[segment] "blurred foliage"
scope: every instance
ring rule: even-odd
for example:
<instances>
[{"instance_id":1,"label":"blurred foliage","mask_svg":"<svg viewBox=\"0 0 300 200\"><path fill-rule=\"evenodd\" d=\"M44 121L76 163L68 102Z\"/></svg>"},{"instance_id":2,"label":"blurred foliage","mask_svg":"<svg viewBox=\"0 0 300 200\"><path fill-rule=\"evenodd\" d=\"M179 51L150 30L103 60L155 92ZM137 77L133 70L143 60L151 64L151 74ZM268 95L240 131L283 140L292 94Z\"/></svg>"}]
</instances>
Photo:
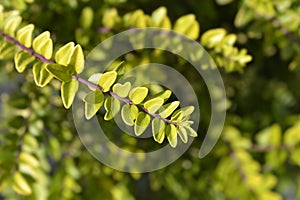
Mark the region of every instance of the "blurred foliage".
<instances>
[{"instance_id":1,"label":"blurred foliage","mask_svg":"<svg viewBox=\"0 0 300 200\"><path fill-rule=\"evenodd\" d=\"M26 71L21 74L16 73L11 55L0 61L0 112L0 183L1 199L170 199L300 199L300 156L300 105L299 80L300 59L299 55L300 45L300 5L298 0L262 0L245 1L241 0L176 1L124 0L54 0L50 1L38 0L0 0L1 4L8 10L18 10L25 22L35 24L35 34L48 30L55 45L55 51L68 42L72 41L81 44L86 53L103 40L121 31L131 28L152 26L170 28L200 42L214 59L220 69L226 88L227 97L230 104L228 108L225 128L219 141L211 153L203 159L198 159L198 151L205 135L210 118L210 102L206 86L187 63L166 53L162 53L157 56L155 52L134 52L123 57L131 68L143 63L155 62L171 65L186 76L196 91L200 100L201 120L198 135L189 149L181 158L166 168L143 174L122 173L101 164L90 155L79 140L72 122L71 113L64 110L59 93L60 83L54 79L47 87L41 88L35 86L33 74ZM127 147L142 150L137 139L112 134L110 138L115 141L120 139ZM107 129L112 130L113 124L107 122ZM147 145L152 145L153 141L147 140ZM249 65L250 55L254 59Z\"/></svg>"}]
</instances>

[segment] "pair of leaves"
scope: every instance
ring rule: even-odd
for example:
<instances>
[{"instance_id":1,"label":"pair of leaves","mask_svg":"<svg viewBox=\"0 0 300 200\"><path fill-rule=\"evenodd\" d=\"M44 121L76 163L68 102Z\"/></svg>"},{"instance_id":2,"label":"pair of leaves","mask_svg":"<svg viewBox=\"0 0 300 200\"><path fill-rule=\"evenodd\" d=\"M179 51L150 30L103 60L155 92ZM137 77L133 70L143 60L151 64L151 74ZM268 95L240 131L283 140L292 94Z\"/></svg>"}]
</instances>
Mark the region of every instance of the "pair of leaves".
<instances>
[{"instance_id":1,"label":"pair of leaves","mask_svg":"<svg viewBox=\"0 0 300 200\"><path fill-rule=\"evenodd\" d=\"M79 74L84 70L84 56L83 51L80 45L74 46L74 42L70 42L65 45L58 50L55 55L55 60L57 64L50 64L46 66L46 69L56 78L62 82L61 89L61 95L64 107L69 109L72 104L76 94L78 90L78 81L71 76Z\"/></svg>"},{"instance_id":2,"label":"pair of leaves","mask_svg":"<svg viewBox=\"0 0 300 200\"><path fill-rule=\"evenodd\" d=\"M168 141L173 148L175 148L176 147L178 142L177 139L177 133L181 139L184 143L187 143L188 139L188 136L194 137L198 136L197 135L196 131L189 126L184 126L178 125L180 126L176 126L173 124L166 124L163 120L156 118L152 120L152 131L153 137L155 141L161 144L164 140L165 137L167 137Z\"/></svg>"}]
</instances>

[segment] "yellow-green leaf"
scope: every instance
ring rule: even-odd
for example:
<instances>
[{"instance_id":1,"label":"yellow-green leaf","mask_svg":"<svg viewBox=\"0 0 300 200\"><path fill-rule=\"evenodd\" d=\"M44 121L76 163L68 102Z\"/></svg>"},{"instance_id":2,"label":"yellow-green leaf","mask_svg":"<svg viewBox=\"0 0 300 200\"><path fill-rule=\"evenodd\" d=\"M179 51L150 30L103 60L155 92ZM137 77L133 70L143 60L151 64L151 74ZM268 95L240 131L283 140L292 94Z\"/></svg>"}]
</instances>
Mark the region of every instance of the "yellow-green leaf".
<instances>
[{"instance_id":1,"label":"yellow-green leaf","mask_svg":"<svg viewBox=\"0 0 300 200\"><path fill-rule=\"evenodd\" d=\"M93 9L90 7L85 7L82 11L80 17L79 22L80 20L80 25L85 29L86 29L90 28L93 22L94 14Z\"/></svg>"},{"instance_id":2,"label":"yellow-green leaf","mask_svg":"<svg viewBox=\"0 0 300 200\"><path fill-rule=\"evenodd\" d=\"M152 121L152 131L153 137L155 141L161 144L163 141L165 137L165 122L160 119L156 118L155 117Z\"/></svg>"},{"instance_id":3,"label":"yellow-green leaf","mask_svg":"<svg viewBox=\"0 0 300 200\"><path fill-rule=\"evenodd\" d=\"M215 29L211 29L205 32L201 37L201 44L208 47L209 48L211 48L215 46L220 42L222 41L226 34L226 30L222 28L219 28Z\"/></svg>"},{"instance_id":4,"label":"yellow-green leaf","mask_svg":"<svg viewBox=\"0 0 300 200\"><path fill-rule=\"evenodd\" d=\"M101 107L103 104L104 103L99 104L101 103L97 104L90 104L86 102L85 103L85 116L87 120L91 119L98 111Z\"/></svg>"},{"instance_id":5,"label":"yellow-green leaf","mask_svg":"<svg viewBox=\"0 0 300 200\"><path fill-rule=\"evenodd\" d=\"M172 92L171 90L165 90L163 91L158 93L153 96L153 98L161 98L165 100L166 101L171 96Z\"/></svg>"},{"instance_id":6,"label":"yellow-green leaf","mask_svg":"<svg viewBox=\"0 0 300 200\"><path fill-rule=\"evenodd\" d=\"M68 65L70 58L74 50L74 43L72 42L68 42L70 43L65 44L63 47L59 48L55 55L55 59L56 63L66 66Z\"/></svg>"},{"instance_id":7,"label":"yellow-green leaf","mask_svg":"<svg viewBox=\"0 0 300 200\"><path fill-rule=\"evenodd\" d=\"M159 114L162 118L166 118L170 116L179 105L180 103L179 101L176 101L169 103L165 105L164 105L162 110Z\"/></svg>"},{"instance_id":8,"label":"yellow-green leaf","mask_svg":"<svg viewBox=\"0 0 300 200\"><path fill-rule=\"evenodd\" d=\"M150 119L151 120L149 115L143 112L139 112L139 113L136 119L134 127L134 131L137 136L140 136L147 128L150 123Z\"/></svg>"},{"instance_id":9,"label":"yellow-green leaf","mask_svg":"<svg viewBox=\"0 0 300 200\"><path fill-rule=\"evenodd\" d=\"M153 98L155 99L151 99L145 102L144 104L144 108L146 108L147 109L149 113L153 114L163 105L164 101L162 98Z\"/></svg>"},{"instance_id":10,"label":"yellow-green leaf","mask_svg":"<svg viewBox=\"0 0 300 200\"><path fill-rule=\"evenodd\" d=\"M167 16L167 9L164 7L160 7L153 12L151 17L155 27L165 28L166 29L170 29L171 27L171 23L168 17Z\"/></svg>"},{"instance_id":11,"label":"yellow-green leaf","mask_svg":"<svg viewBox=\"0 0 300 200\"><path fill-rule=\"evenodd\" d=\"M91 92L84 97L85 105L85 115L87 119L91 119L97 112L101 107L103 104L104 100L104 96L102 92L98 90Z\"/></svg>"},{"instance_id":12,"label":"yellow-green leaf","mask_svg":"<svg viewBox=\"0 0 300 200\"><path fill-rule=\"evenodd\" d=\"M40 87L44 87L45 86L53 79L53 75L46 70L47 63L38 62L33 65L33 74L35 83Z\"/></svg>"},{"instance_id":13,"label":"yellow-green leaf","mask_svg":"<svg viewBox=\"0 0 300 200\"><path fill-rule=\"evenodd\" d=\"M19 162L25 164L27 164L32 167L35 168L39 167L40 165L39 160L38 162L37 158L30 154L25 152L21 152L19 158Z\"/></svg>"},{"instance_id":14,"label":"yellow-green leaf","mask_svg":"<svg viewBox=\"0 0 300 200\"><path fill-rule=\"evenodd\" d=\"M188 142L188 137L187 132L185 128L181 126L179 126L177 132L183 142L186 143Z\"/></svg>"},{"instance_id":15,"label":"yellow-green leaf","mask_svg":"<svg viewBox=\"0 0 300 200\"><path fill-rule=\"evenodd\" d=\"M121 76L126 72L125 69L126 69L125 62L123 61L119 63L114 67L114 69L112 70L116 71L119 76Z\"/></svg>"},{"instance_id":16,"label":"yellow-green leaf","mask_svg":"<svg viewBox=\"0 0 300 200\"><path fill-rule=\"evenodd\" d=\"M170 144L174 149L177 145L177 127L176 129L175 125L171 124L167 124L165 129L165 133Z\"/></svg>"},{"instance_id":17,"label":"yellow-green leaf","mask_svg":"<svg viewBox=\"0 0 300 200\"><path fill-rule=\"evenodd\" d=\"M14 57L15 67L19 73L21 73L25 70L27 66L35 60L35 57L24 51L19 51L21 52L17 52Z\"/></svg>"},{"instance_id":18,"label":"yellow-green leaf","mask_svg":"<svg viewBox=\"0 0 300 200\"><path fill-rule=\"evenodd\" d=\"M54 77L63 82L69 82L72 78L72 76L75 72L69 67L63 65L57 64L48 64L46 67L47 71L51 73Z\"/></svg>"},{"instance_id":19,"label":"yellow-green leaf","mask_svg":"<svg viewBox=\"0 0 300 200\"><path fill-rule=\"evenodd\" d=\"M192 128L190 126L186 126L184 127L188 135L192 137L197 137L198 135L196 131Z\"/></svg>"},{"instance_id":20,"label":"yellow-green leaf","mask_svg":"<svg viewBox=\"0 0 300 200\"><path fill-rule=\"evenodd\" d=\"M98 85L100 85L103 89L104 93L105 92L109 91L111 86L113 85L116 80L117 76L117 72L113 71L108 71L110 72L104 72L106 73L102 74L99 80Z\"/></svg>"},{"instance_id":21,"label":"yellow-green leaf","mask_svg":"<svg viewBox=\"0 0 300 200\"><path fill-rule=\"evenodd\" d=\"M117 94L119 96L125 98L123 97L127 97L129 92L131 88L131 83L129 82L127 82L123 84L118 83L114 84L113 88L113 92Z\"/></svg>"},{"instance_id":22,"label":"yellow-green leaf","mask_svg":"<svg viewBox=\"0 0 300 200\"><path fill-rule=\"evenodd\" d=\"M115 115L119 112L120 108L120 104L119 100L110 96L105 99L104 105L106 112L104 118L105 120L109 120L113 119Z\"/></svg>"},{"instance_id":23,"label":"yellow-green leaf","mask_svg":"<svg viewBox=\"0 0 300 200\"><path fill-rule=\"evenodd\" d=\"M68 109L69 108L70 108L72 104L76 94L78 90L78 81L74 79L73 79L68 82L62 82L61 89L61 96L63 103L64 107Z\"/></svg>"},{"instance_id":24,"label":"yellow-green leaf","mask_svg":"<svg viewBox=\"0 0 300 200\"><path fill-rule=\"evenodd\" d=\"M182 121L183 115L183 114L182 110L178 110L176 111L172 114L171 121L178 122Z\"/></svg>"},{"instance_id":25,"label":"yellow-green leaf","mask_svg":"<svg viewBox=\"0 0 300 200\"><path fill-rule=\"evenodd\" d=\"M52 56L53 49L53 45L52 41L50 37L50 32L48 31L46 31L42 33L33 40L33 48L37 53L42 55L43 56L47 59L50 59Z\"/></svg>"},{"instance_id":26,"label":"yellow-green leaf","mask_svg":"<svg viewBox=\"0 0 300 200\"><path fill-rule=\"evenodd\" d=\"M16 172L14 175L13 179L13 183L12 188L18 193L25 196L30 195L32 193L32 189L31 188L26 180L20 172Z\"/></svg>"},{"instance_id":27,"label":"yellow-green leaf","mask_svg":"<svg viewBox=\"0 0 300 200\"><path fill-rule=\"evenodd\" d=\"M148 88L144 87L138 87L134 88L130 91L129 96L130 100L135 104L138 104L142 102L146 97L148 93Z\"/></svg>"},{"instance_id":28,"label":"yellow-green leaf","mask_svg":"<svg viewBox=\"0 0 300 200\"><path fill-rule=\"evenodd\" d=\"M185 35L190 38L192 39L196 39L198 38L200 29L199 24L196 20L194 14L189 14L184 16L183 16L178 19L175 23L174 28L175 31Z\"/></svg>"},{"instance_id":29,"label":"yellow-green leaf","mask_svg":"<svg viewBox=\"0 0 300 200\"><path fill-rule=\"evenodd\" d=\"M5 33L12 37L15 37L15 32L18 27L21 23L22 19L20 16L14 16L12 17L5 23L4 30Z\"/></svg>"},{"instance_id":30,"label":"yellow-green leaf","mask_svg":"<svg viewBox=\"0 0 300 200\"><path fill-rule=\"evenodd\" d=\"M83 51L80 45L78 45L80 44L76 45L71 56L69 61L69 65L71 65L76 72L78 74L79 74L83 71L84 67L84 56Z\"/></svg>"},{"instance_id":31,"label":"yellow-green leaf","mask_svg":"<svg viewBox=\"0 0 300 200\"><path fill-rule=\"evenodd\" d=\"M134 105L125 104L122 108L121 111L121 115L122 119L126 125L127 124L128 126L132 126L134 125L134 121L136 118L138 114L138 108Z\"/></svg>"},{"instance_id":32,"label":"yellow-green leaf","mask_svg":"<svg viewBox=\"0 0 300 200\"><path fill-rule=\"evenodd\" d=\"M18 41L24 45L25 47L30 48L32 43L32 34L34 29L34 25L32 24L28 24L30 25L27 25L23 27L17 31L17 37Z\"/></svg>"},{"instance_id":33,"label":"yellow-green leaf","mask_svg":"<svg viewBox=\"0 0 300 200\"><path fill-rule=\"evenodd\" d=\"M104 100L104 96L102 92L100 90L96 90L94 91L89 93L85 96L83 100L87 103L92 104L102 104Z\"/></svg>"}]
</instances>

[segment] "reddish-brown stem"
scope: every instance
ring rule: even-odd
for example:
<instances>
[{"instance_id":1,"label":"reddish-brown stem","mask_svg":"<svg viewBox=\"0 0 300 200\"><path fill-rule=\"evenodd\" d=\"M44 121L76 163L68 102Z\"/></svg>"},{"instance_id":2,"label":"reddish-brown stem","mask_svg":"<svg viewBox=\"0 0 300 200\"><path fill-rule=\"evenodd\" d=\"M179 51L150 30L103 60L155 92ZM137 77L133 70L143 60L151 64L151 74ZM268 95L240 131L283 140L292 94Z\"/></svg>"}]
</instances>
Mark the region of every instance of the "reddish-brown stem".
<instances>
[{"instance_id":1,"label":"reddish-brown stem","mask_svg":"<svg viewBox=\"0 0 300 200\"><path fill-rule=\"evenodd\" d=\"M41 62L48 63L48 64L53 63L51 60L47 59L43 56L32 49L30 48L28 48L19 42L19 41L3 32L4 31L0 30L0 34L3 38L19 47L23 50L27 52L40 60ZM127 104L134 105L135 105L130 99L125 98L121 97L115 93L110 91L104 92L102 87L86 80L76 75L72 75L72 78L85 85L101 91L106 94L115 98L116 98L122 102ZM147 109L140 105L136 105L139 109L144 112L151 116L153 118L157 118L164 121L165 123L172 124L178 126L179 124L168 119L164 118L157 114L153 114L148 111Z\"/></svg>"}]
</instances>

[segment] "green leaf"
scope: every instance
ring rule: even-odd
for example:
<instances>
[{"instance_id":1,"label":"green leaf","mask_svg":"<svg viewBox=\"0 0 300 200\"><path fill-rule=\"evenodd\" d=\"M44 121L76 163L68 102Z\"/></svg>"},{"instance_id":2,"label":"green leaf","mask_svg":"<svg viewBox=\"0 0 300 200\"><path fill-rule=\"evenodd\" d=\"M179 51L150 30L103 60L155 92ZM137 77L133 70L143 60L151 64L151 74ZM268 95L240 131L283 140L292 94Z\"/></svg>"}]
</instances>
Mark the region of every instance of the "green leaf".
<instances>
[{"instance_id":1,"label":"green leaf","mask_svg":"<svg viewBox=\"0 0 300 200\"><path fill-rule=\"evenodd\" d=\"M130 82L126 82L123 84L118 83L114 84L113 88L113 92L117 94L119 96L124 98L127 97L129 92L131 88L131 84Z\"/></svg>"},{"instance_id":2,"label":"green leaf","mask_svg":"<svg viewBox=\"0 0 300 200\"><path fill-rule=\"evenodd\" d=\"M183 142L186 143L188 142L188 137L187 132L185 128L181 126L179 126L177 132Z\"/></svg>"},{"instance_id":3,"label":"green leaf","mask_svg":"<svg viewBox=\"0 0 300 200\"><path fill-rule=\"evenodd\" d=\"M162 110L159 114L162 118L166 118L170 116L179 105L180 103L179 101L176 101L169 103L165 105L164 105Z\"/></svg>"},{"instance_id":4,"label":"green leaf","mask_svg":"<svg viewBox=\"0 0 300 200\"><path fill-rule=\"evenodd\" d=\"M177 145L177 127L176 129L175 125L171 124L167 124L165 129L165 133L170 144L174 149Z\"/></svg>"},{"instance_id":5,"label":"green leaf","mask_svg":"<svg viewBox=\"0 0 300 200\"><path fill-rule=\"evenodd\" d=\"M151 16L152 19L155 27L158 27L167 29L171 29L171 23L168 17L167 16L167 9L164 7L160 7L154 11Z\"/></svg>"},{"instance_id":6,"label":"green leaf","mask_svg":"<svg viewBox=\"0 0 300 200\"><path fill-rule=\"evenodd\" d=\"M46 67L47 71L51 73L54 77L63 82L69 82L72 78L73 73L74 75L74 71L71 69L69 67L58 64L48 64Z\"/></svg>"},{"instance_id":7,"label":"green leaf","mask_svg":"<svg viewBox=\"0 0 300 200\"><path fill-rule=\"evenodd\" d=\"M170 90L165 90L163 91L158 93L153 96L153 98L161 98L165 100L165 101L168 100L172 93L172 91Z\"/></svg>"},{"instance_id":8,"label":"green leaf","mask_svg":"<svg viewBox=\"0 0 300 200\"><path fill-rule=\"evenodd\" d=\"M25 196L30 195L32 192L31 188L28 183L20 172L16 172L14 175L13 179L13 183L12 188L18 193Z\"/></svg>"},{"instance_id":9,"label":"green leaf","mask_svg":"<svg viewBox=\"0 0 300 200\"><path fill-rule=\"evenodd\" d=\"M183 113L182 120L185 121L189 119L191 114L194 112L194 106L186 106L188 107L184 107L180 109L182 112Z\"/></svg>"},{"instance_id":10,"label":"green leaf","mask_svg":"<svg viewBox=\"0 0 300 200\"><path fill-rule=\"evenodd\" d=\"M12 59L10 58L14 55L15 51L15 45L12 44L4 41L3 40L0 44L0 59Z\"/></svg>"},{"instance_id":11,"label":"green leaf","mask_svg":"<svg viewBox=\"0 0 300 200\"><path fill-rule=\"evenodd\" d=\"M194 106L189 106L185 107L181 108L181 109L185 116L190 115L194 112Z\"/></svg>"},{"instance_id":12,"label":"green leaf","mask_svg":"<svg viewBox=\"0 0 300 200\"><path fill-rule=\"evenodd\" d=\"M32 41L32 34L34 29L34 25L32 24L28 24L30 25L27 25L17 31L17 40L26 47L29 48L31 47Z\"/></svg>"},{"instance_id":13,"label":"green leaf","mask_svg":"<svg viewBox=\"0 0 300 200\"><path fill-rule=\"evenodd\" d=\"M99 80L102 75L102 73L95 73L91 75L88 79L88 81L95 84L96 86L98 84ZM95 90L96 90L94 87L90 86L88 86L90 90L94 91Z\"/></svg>"},{"instance_id":14,"label":"green leaf","mask_svg":"<svg viewBox=\"0 0 300 200\"><path fill-rule=\"evenodd\" d=\"M136 119L134 127L134 131L137 136L140 136L147 128L150 123L150 119L151 120L149 115L143 112L139 112L139 113Z\"/></svg>"},{"instance_id":15,"label":"green leaf","mask_svg":"<svg viewBox=\"0 0 300 200\"><path fill-rule=\"evenodd\" d=\"M129 126L133 126L134 124L134 120L135 120L137 116L139 111L138 108L134 105L125 104L122 108L121 111L121 116L125 124L127 124Z\"/></svg>"},{"instance_id":16,"label":"green leaf","mask_svg":"<svg viewBox=\"0 0 300 200\"><path fill-rule=\"evenodd\" d=\"M195 15L193 14L190 14L183 16L178 19L175 23L174 28L175 31L185 35L190 38L193 39L197 39L199 35L200 28L199 24L195 19Z\"/></svg>"},{"instance_id":17,"label":"green leaf","mask_svg":"<svg viewBox=\"0 0 300 200\"><path fill-rule=\"evenodd\" d=\"M152 121L152 133L155 141L161 144L163 141L165 137L165 122L160 119L156 118L155 117Z\"/></svg>"},{"instance_id":18,"label":"green leaf","mask_svg":"<svg viewBox=\"0 0 300 200\"><path fill-rule=\"evenodd\" d=\"M145 102L144 104L144 108L146 108L147 109L149 113L153 114L163 105L164 101L162 98L153 98L155 99L151 99Z\"/></svg>"},{"instance_id":19,"label":"green leaf","mask_svg":"<svg viewBox=\"0 0 300 200\"><path fill-rule=\"evenodd\" d=\"M125 73L126 65L125 67L125 62L123 61L121 62L115 66L113 70L116 71L119 76L121 76Z\"/></svg>"},{"instance_id":20,"label":"green leaf","mask_svg":"<svg viewBox=\"0 0 300 200\"><path fill-rule=\"evenodd\" d=\"M78 74L79 74L83 71L84 67L84 56L83 51L80 45L76 45L71 56L69 61L69 65L71 65L76 72Z\"/></svg>"},{"instance_id":21,"label":"green leaf","mask_svg":"<svg viewBox=\"0 0 300 200\"><path fill-rule=\"evenodd\" d=\"M81 26L85 29L89 29L91 26L93 22L94 14L93 9L90 7L86 7L82 10L79 21Z\"/></svg>"},{"instance_id":22,"label":"green leaf","mask_svg":"<svg viewBox=\"0 0 300 200\"><path fill-rule=\"evenodd\" d=\"M108 121L109 120L113 119L116 114L120 111L120 104L119 100L110 96L109 97L105 99L104 106L106 110L106 115L105 113L104 119Z\"/></svg>"},{"instance_id":23,"label":"green leaf","mask_svg":"<svg viewBox=\"0 0 300 200\"><path fill-rule=\"evenodd\" d=\"M61 89L61 96L63 103L64 107L68 109L69 108L70 108L72 104L76 94L78 90L78 85L79 87L78 81L74 79L72 79L68 82L62 82Z\"/></svg>"},{"instance_id":24,"label":"green leaf","mask_svg":"<svg viewBox=\"0 0 300 200\"><path fill-rule=\"evenodd\" d=\"M171 121L177 122L181 122L183 117L183 112L181 109L176 111L172 114Z\"/></svg>"},{"instance_id":25,"label":"green leaf","mask_svg":"<svg viewBox=\"0 0 300 200\"><path fill-rule=\"evenodd\" d=\"M25 72L24 71L29 64L32 63L35 59L35 57L24 51L19 51L21 52L17 52L14 57L15 67L19 73Z\"/></svg>"},{"instance_id":26,"label":"green leaf","mask_svg":"<svg viewBox=\"0 0 300 200\"><path fill-rule=\"evenodd\" d=\"M44 87L45 86L53 79L53 75L49 73L46 69L47 63L38 62L33 65L33 74L35 83L40 87Z\"/></svg>"},{"instance_id":27,"label":"green leaf","mask_svg":"<svg viewBox=\"0 0 300 200\"><path fill-rule=\"evenodd\" d=\"M188 135L192 137L197 137L198 135L196 131L192 128L190 126L186 126L184 127Z\"/></svg>"},{"instance_id":28,"label":"green leaf","mask_svg":"<svg viewBox=\"0 0 300 200\"><path fill-rule=\"evenodd\" d=\"M21 152L19 156L19 163L26 164L34 168L38 168L40 165L39 161L32 155L26 152Z\"/></svg>"},{"instance_id":29,"label":"green leaf","mask_svg":"<svg viewBox=\"0 0 300 200\"><path fill-rule=\"evenodd\" d=\"M117 76L117 72L113 71L109 71L111 72L106 72L103 74L101 76L99 80L98 85L100 85L103 89L104 93L105 92L109 91L111 86L113 85L116 80Z\"/></svg>"},{"instance_id":30,"label":"green leaf","mask_svg":"<svg viewBox=\"0 0 300 200\"><path fill-rule=\"evenodd\" d=\"M135 104L140 104L146 97L148 93L148 88L144 87L137 87L135 88L134 88L130 91L129 96L130 100Z\"/></svg>"},{"instance_id":31,"label":"green leaf","mask_svg":"<svg viewBox=\"0 0 300 200\"><path fill-rule=\"evenodd\" d=\"M103 100L101 103L93 104L91 104L87 102L85 102L85 116L87 120L91 119L98 111L101 107L103 105L104 97Z\"/></svg>"},{"instance_id":32,"label":"green leaf","mask_svg":"<svg viewBox=\"0 0 300 200\"><path fill-rule=\"evenodd\" d=\"M63 47L59 48L55 55L55 59L56 63L66 66L67 66L70 60L70 58L74 50L74 43L72 42L68 42L70 43L65 44Z\"/></svg>"},{"instance_id":33,"label":"green leaf","mask_svg":"<svg viewBox=\"0 0 300 200\"><path fill-rule=\"evenodd\" d=\"M42 55L43 56L47 59L50 59L52 55L53 49L53 44L51 39L50 38L50 32L48 31L46 31L42 33L33 40L33 48L37 53Z\"/></svg>"},{"instance_id":34,"label":"green leaf","mask_svg":"<svg viewBox=\"0 0 300 200\"><path fill-rule=\"evenodd\" d=\"M209 48L215 47L218 43L222 41L226 34L226 30L222 28L218 28L216 29L211 29L205 32L201 37L201 44L208 47Z\"/></svg>"},{"instance_id":35,"label":"green leaf","mask_svg":"<svg viewBox=\"0 0 300 200\"><path fill-rule=\"evenodd\" d=\"M5 23L4 30L5 33L12 37L15 37L15 32L18 27L21 23L22 19L20 16L14 16L12 17Z\"/></svg>"},{"instance_id":36,"label":"green leaf","mask_svg":"<svg viewBox=\"0 0 300 200\"><path fill-rule=\"evenodd\" d=\"M100 90L96 90L94 91L89 93L85 96L83 100L87 103L92 104L103 104L104 99L104 95Z\"/></svg>"}]
</instances>

